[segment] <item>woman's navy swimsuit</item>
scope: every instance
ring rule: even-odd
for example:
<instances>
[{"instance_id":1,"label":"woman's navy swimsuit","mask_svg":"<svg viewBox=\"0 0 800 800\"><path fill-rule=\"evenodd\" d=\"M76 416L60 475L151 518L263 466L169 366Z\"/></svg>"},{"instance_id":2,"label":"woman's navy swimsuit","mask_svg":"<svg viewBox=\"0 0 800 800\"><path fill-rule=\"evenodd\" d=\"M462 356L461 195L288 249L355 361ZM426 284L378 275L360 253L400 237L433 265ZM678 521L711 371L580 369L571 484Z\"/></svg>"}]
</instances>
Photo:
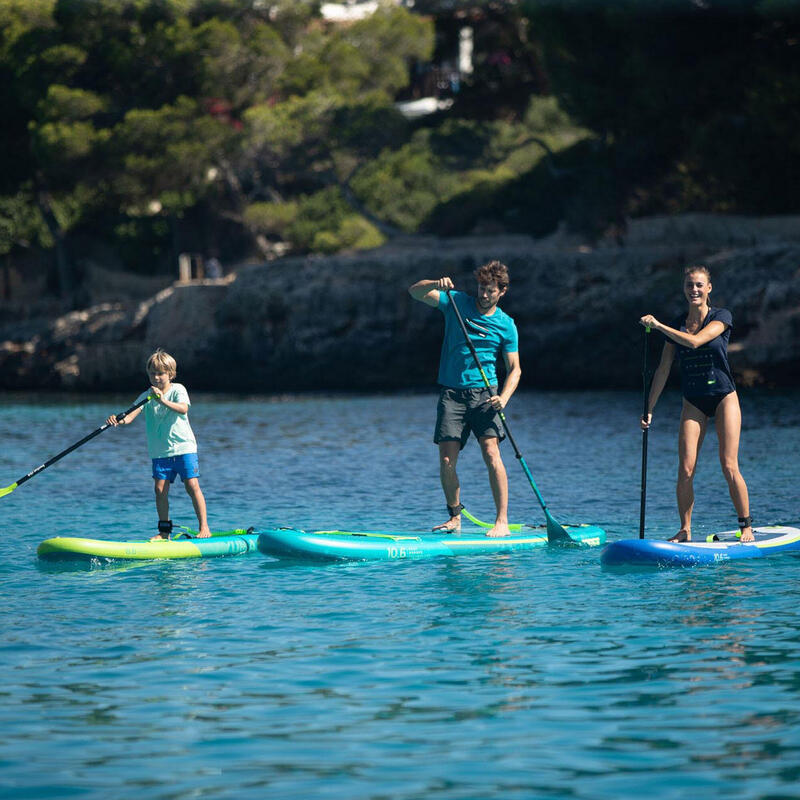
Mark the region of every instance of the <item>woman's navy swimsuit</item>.
<instances>
[{"instance_id":1,"label":"woman's navy swimsuit","mask_svg":"<svg viewBox=\"0 0 800 800\"><path fill-rule=\"evenodd\" d=\"M732 326L732 314L725 308L711 308L702 323L698 332L715 320L723 323L726 327L721 334L699 348L689 348L665 337L676 349L681 373L682 392L685 399L708 417L713 417L721 400L736 389L727 356L728 345ZM686 333L685 319L682 315L669 326Z\"/></svg>"},{"instance_id":2,"label":"woman's navy swimsuit","mask_svg":"<svg viewBox=\"0 0 800 800\"><path fill-rule=\"evenodd\" d=\"M684 397L688 402L708 417L714 417L719 404L728 394L714 394L716 395Z\"/></svg>"}]
</instances>

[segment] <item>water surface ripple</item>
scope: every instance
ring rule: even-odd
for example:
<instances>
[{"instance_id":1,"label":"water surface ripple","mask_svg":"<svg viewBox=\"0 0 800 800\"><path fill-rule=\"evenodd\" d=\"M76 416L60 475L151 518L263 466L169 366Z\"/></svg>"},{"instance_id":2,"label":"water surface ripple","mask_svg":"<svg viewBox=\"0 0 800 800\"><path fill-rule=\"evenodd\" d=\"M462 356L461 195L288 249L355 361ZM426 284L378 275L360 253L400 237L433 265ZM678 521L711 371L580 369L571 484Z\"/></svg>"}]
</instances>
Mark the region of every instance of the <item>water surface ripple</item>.
<instances>
[{"instance_id":1,"label":"water surface ripple","mask_svg":"<svg viewBox=\"0 0 800 800\"><path fill-rule=\"evenodd\" d=\"M258 554L200 562L151 562L93 567L39 563L34 554L40 540L56 534L127 538L154 527L153 503L142 427L107 433L0 501L3 588L0 726L0 795L12 798L326 798L348 800L571 798L797 798L800 779L800 614L795 597L800 560L791 556L701 569L623 573L600 570L598 550L560 550L416 562L324 565L283 564ZM434 397L418 396L266 398L193 397L192 419L201 449L202 478L213 527L258 526L421 528L440 522L443 512L432 432ZM634 426L641 400L634 392L583 394L533 393L518 396L509 410L520 446L556 518L601 523L613 539L637 535L641 436ZM796 471L790 459L800 446L800 412L791 395L745 395L742 463L758 521L797 521ZM6 485L96 426L128 397L86 401L8 396L0 403L0 472ZM648 535L664 537L674 530L673 484L678 397L666 394L650 439ZM696 528L699 534L736 524L709 434L698 477ZM475 514L490 516L491 498L477 446L471 442L461 459L464 500ZM540 522L541 511L506 445L513 518ZM178 485L173 489L173 519L192 523L190 501Z\"/></svg>"}]
</instances>

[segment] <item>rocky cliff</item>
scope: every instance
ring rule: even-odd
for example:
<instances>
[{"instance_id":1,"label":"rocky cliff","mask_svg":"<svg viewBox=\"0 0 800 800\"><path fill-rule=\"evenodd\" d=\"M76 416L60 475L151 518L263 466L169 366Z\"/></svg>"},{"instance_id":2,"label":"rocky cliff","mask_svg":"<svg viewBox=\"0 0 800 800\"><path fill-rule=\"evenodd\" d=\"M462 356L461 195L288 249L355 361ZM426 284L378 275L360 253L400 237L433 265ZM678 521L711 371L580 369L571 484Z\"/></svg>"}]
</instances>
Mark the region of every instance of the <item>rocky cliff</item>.
<instances>
[{"instance_id":1,"label":"rocky cliff","mask_svg":"<svg viewBox=\"0 0 800 800\"><path fill-rule=\"evenodd\" d=\"M407 286L423 277L453 276L458 287L474 291L473 269L496 257L509 265L513 284L502 306L518 321L524 388L639 387L643 330L636 321L645 311L667 320L683 309L682 268L700 261L712 270L714 304L730 308L734 316L731 359L740 382L782 385L800 384L800 217L766 219L689 215L631 222L622 242L603 242L590 247L558 234L544 241L510 236L461 239L412 238L366 253L328 257L296 257L240 267L224 281L176 284L135 307L111 302L66 315L35 331L1 329L2 386L7 389L136 390L145 383L144 360L158 346L172 352L179 362L179 378L193 390L268 392L307 390L392 390L431 386L435 382L442 327L441 315L407 296ZM653 362L660 344L653 342Z\"/></svg>"}]
</instances>

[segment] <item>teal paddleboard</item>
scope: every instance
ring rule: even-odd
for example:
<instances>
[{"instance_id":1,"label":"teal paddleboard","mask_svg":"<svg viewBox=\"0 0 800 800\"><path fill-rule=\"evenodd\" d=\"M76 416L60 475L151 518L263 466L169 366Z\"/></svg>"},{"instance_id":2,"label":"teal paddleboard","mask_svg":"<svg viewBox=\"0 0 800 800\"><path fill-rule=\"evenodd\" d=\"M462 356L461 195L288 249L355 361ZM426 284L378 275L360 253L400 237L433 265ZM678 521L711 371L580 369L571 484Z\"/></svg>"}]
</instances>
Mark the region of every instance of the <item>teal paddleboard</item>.
<instances>
[{"instance_id":1,"label":"teal paddleboard","mask_svg":"<svg viewBox=\"0 0 800 800\"><path fill-rule=\"evenodd\" d=\"M180 538L152 541L145 540L119 541L74 537L56 537L45 540L38 546L37 555L43 560L106 559L135 560L205 558L236 555L256 551L258 534L251 528L211 534L211 538Z\"/></svg>"},{"instance_id":2,"label":"teal paddleboard","mask_svg":"<svg viewBox=\"0 0 800 800\"><path fill-rule=\"evenodd\" d=\"M424 533L393 531L354 531L324 530L308 531L286 528L259 531L257 548L264 554L285 559L317 560L399 560L515 552L535 549L548 545L546 526L514 526L525 529L506 537L492 538L480 533L445 534L436 532ZM603 529L593 525L566 526L574 545L597 546L605 543L606 535Z\"/></svg>"}]
</instances>

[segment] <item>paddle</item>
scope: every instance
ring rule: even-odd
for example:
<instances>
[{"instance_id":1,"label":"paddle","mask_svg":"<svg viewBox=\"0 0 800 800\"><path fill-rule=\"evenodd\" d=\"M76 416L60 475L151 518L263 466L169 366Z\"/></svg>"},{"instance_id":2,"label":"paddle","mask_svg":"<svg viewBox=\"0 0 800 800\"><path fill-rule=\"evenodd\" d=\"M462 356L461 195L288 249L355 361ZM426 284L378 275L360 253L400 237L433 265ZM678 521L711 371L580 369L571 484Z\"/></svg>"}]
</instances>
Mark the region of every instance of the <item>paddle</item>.
<instances>
[{"instance_id":1,"label":"paddle","mask_svg":"<svg viewBox=\"0 0 800 800\"><path fill-rule=\"evenodd\" d=\"M644 540L646 501L646 487L648 428L643 429L642 448L641 484L639 538ZM648 412L648 386L647 369L648 347L648 335L650 332L650 328L646 326L644 339L642 377L643 379L643 407L642 420L646 419Z\"/></svg>"},{"instance_id":2,"label":"paddle","mask_svg":"<svg viewBox=\"0 0 800 800\"><path fill-rule=\"evenodd\" d=\"M59 460L83 445L110 427L110 423L105 423L91 433L36 468L9 486L0 489L0 497L8 495L21 485ZM147 403L152 398L148 396L124 411L116 415L117 422L121 422L128 414Z\"/></svg>"},{"instance_id":3,"label":"paddle","mask_svg":"<svg viewBox=\"0 0 800 800\"><path fill-rule=\"evenodd\" d=\"M500 419L505 429L506 434L529 482L546 517L548 539L548 543L565 542L573 542L572 538L564 527L555 520L549 511L526 463L513 437L506 418L502 410L497 412ZM470 338L463 319L458 309L449 289L446 292L457 318L467 345L474 359L486 388L491 391L491 387L476 350Z\"/></svg>"}]
</instances>

